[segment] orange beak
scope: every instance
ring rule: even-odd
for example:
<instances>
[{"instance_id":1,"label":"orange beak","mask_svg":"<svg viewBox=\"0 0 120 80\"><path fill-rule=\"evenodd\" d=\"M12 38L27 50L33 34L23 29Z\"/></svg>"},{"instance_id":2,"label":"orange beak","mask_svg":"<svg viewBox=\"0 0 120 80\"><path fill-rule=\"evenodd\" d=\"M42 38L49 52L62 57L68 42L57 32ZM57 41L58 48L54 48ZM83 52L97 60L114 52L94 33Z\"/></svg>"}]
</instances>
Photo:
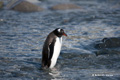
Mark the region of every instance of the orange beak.
<instances>
[{"instance_id":1,"label":"orange beak","mask_svg":"<svg viewBox=\"0 0 120 80\"><path fill-rule=\"evenodd\" d=\"M65 36L67 36L67 34L65 33L62 34Z\"/></svg>"}]
</instances>

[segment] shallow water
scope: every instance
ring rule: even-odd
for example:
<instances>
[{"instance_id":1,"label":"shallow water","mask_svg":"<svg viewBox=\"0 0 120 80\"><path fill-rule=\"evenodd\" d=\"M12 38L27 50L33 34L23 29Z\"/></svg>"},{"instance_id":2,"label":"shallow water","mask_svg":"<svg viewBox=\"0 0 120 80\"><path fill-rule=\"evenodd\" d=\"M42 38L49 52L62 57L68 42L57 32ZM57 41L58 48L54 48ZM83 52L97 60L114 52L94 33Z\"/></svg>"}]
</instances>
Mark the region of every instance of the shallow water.
<instances>
[{"instance_id":1,"label":"shallow water","mask_svg":"<svg viewBox=\"0 0 120 80\"><path fill-rule=\"evenodd\" d=\"M95 52L96 53L101 53L101 51L97 50L93 47L95 42L104 38L105 37L119 37L120 35L120 1L118 0L114 1L110 0L111 1L105 0L91 0L93 1L73 0L62 1L56 0L52 0L50 1L44 1L41 3L37 3L37 5L45 6L43 7L47 9L46 10L42 12L26 13L18 12L10 10L1 10L0 13L0 68L0 78L3 80L38 80L44 79L45 80L53 79L54 80L89 80L119 80L120 78L120 70L119 72L120 65L119 60L120 62L120 48L112 49L108 49L108 50L110 54L100 55L96 56ZM58 27L63 28L67 34L69 36L67 37L63 37L63 44L61 54L58 60L57 64L54 69L50 70L42 70L40 69L41 63L41 55L43 43L47 35L53 30ZM82 7L81 8L80 10L75 10L55 11L49 10L49 6L50 7L58 3L74 3ZM94 75L96 74L97 76Z\"/></svg>"}]
</instances>

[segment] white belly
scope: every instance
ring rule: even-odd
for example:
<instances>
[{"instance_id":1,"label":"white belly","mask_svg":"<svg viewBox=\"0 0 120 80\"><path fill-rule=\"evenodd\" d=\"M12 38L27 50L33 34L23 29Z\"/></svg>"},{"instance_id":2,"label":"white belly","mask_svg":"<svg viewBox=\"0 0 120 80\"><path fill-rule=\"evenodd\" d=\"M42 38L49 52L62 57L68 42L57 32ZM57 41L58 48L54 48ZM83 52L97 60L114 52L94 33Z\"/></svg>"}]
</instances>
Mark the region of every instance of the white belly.
<instances>
[{"instance_id":1,"label":"white belly","mask_svg":"<svg viewBox=\"0 0 120 80\"><path fill-rule=\"evenodd\" d=\"M52 55L51 61L50 68L53 68L55 65L57 61L58 56L59 56L62 44L62 37L60 38L57 37L56 40L54 47L53 56Z\"/></svg>"}]
</instances>

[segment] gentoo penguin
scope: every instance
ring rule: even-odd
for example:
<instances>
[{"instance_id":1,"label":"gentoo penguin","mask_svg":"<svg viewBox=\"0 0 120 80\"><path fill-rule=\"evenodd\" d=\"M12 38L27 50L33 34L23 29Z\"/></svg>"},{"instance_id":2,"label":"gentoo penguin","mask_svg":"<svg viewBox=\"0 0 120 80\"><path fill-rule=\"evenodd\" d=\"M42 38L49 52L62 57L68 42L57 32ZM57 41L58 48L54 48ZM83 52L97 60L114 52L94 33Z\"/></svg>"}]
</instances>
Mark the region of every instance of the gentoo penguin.
<instances>
[{"instance_id":1,"label":"gentoo penguin","mask_svg":"<svg viewBox=\"0 0 120 80\"><path fill-rule=\"evenodd\" d=\"M42 57L42 68L53 68L56 64L58 56L59 56L62 44L62 37L63 35L66 36L68 35L63 31L65 30L58 28L56 29L49 34L46 39L43 46Z\"/></svg>"}]
</instances>

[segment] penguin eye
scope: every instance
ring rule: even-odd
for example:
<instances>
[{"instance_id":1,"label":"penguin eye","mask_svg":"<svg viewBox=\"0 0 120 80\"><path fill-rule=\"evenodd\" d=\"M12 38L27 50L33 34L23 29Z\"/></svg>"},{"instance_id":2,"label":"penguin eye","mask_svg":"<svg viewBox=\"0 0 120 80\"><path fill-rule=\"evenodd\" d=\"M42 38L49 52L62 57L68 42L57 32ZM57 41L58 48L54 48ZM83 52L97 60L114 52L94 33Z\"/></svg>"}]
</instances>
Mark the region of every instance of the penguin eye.
<instances>
[{"instance_id":1,"label":"penguin eye","mask_svg":"<svg viewBox=\"0 0 120 80\"><path fill-rule=\"evenodd\" d=\"M62 31L60 30L62 29L58 29L58 32Z\"/></svg>"}]
</instances>

